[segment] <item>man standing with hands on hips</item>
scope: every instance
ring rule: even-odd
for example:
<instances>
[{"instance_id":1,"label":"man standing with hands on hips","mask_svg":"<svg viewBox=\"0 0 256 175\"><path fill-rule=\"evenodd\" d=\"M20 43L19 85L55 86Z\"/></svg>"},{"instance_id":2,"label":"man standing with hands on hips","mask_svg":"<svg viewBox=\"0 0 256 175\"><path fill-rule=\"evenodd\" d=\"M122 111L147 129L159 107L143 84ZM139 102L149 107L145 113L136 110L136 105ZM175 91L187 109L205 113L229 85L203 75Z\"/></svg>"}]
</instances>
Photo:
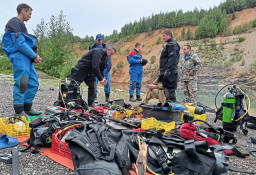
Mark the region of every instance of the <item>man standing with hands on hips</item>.
<instances>
[{"instance_id":1,"label":"man standing with hands on hips","mask_svg":"<svg viewBox=\"0 0 256 175\"><path fill-rule=\"evenodd\" d=\"M24 22L27 22L31 17L32 13L32 9L28 4L22 3L17 6L17 11L18 15L9 20L5 28L5 32L2 41L3 50L8 57L12 64L13 68L14 81L15 81L13 89L13 104L16 116L34 116L39 115L42 113L35 111L31 108L32 106L32 102L38 90L38 76L33 63L39 63L43 60L37 53L36 41L36 37L32 35L28 34L28 32Z\"/></svg>"}]
</instances>

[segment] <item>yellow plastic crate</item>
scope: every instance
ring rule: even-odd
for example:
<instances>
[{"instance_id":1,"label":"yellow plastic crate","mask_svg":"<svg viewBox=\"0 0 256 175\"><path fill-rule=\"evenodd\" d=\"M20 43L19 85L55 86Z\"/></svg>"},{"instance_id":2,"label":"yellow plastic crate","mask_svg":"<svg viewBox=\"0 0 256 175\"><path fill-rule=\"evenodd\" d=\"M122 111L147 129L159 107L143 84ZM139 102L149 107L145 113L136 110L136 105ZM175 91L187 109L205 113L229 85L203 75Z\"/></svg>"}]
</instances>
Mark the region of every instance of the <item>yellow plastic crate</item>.
<instances>
[{"instance_id":1,"label":"yellow plastic crate","mask_svg":"<svg viewBox=\"0 0 256 175\"><path fill-rule=\"evenodd\" d=\"M174 129L175 129L175 122L173 121L168 123L159 121L154 118L146 118L148 119L143 119L141 122L141 128L144 129L151 129L155 128L157 130L163 130L161 129L165 130L165 133L170 131Z\"/></svg>"},{"instance_id":2,"label":"yellow plastic crate","mask_svg":"<svg viewBox=\"0 0 256 175\"><path fill-rule=\"evenodd\" d=\"M21 116L21 121L17 119L14 119L14 123L10 123L8 119L10 118L6 117L8 118L0 118L0 131L4 134L14 137L19 137L30 136L30 132L31 128L29 127L29 123L26 118L25 116Z\"/></svg>"}]
</instances>

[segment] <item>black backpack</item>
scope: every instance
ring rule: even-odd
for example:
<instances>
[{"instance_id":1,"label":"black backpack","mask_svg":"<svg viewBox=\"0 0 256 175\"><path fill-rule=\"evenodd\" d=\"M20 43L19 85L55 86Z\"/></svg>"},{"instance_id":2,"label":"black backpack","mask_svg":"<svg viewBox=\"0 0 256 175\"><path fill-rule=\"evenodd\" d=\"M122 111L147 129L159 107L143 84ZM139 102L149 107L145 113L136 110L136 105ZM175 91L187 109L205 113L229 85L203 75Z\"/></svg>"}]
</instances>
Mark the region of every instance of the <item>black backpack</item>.
<instances>
[{"instance_id":1,"label":"black backpack","mask_svg":"<svg viewBox=\"0 0 256 175\"><path fill-rule=\"evenodd\" d=\"M129 174L128 170L131 164L130 163L127 141L122 134L121 130L115 129L101 122L88 121L82 123L82 128L74 128L66 140L69 144L69 147L72 152L72 158L75 170L75 174L88 174L93 175L106 174L121 175L122 173Z\"/></svg>"},{"instance_id":2,"label":"black backpack","mask_svg":"<svg viewBox=\"0 0 256 175\"><path fill-rule=\"evenodd\" d=\"M33 147L35 148L32 152L32 153L36 153L40 152L40 147L51 147L52 139L52 135L58 127L59 129L60 127L58 120L53 117L43 119L40 117L30 122L29 127L31 127L30 136L30 138L24 142L22 143L27 143L29 146L25 149L20 151L23 152Z\"/></svg>"},{"instance_id":3,"label":"black backpack","mask_svg":"<svg viewBox=\"0 0 256 175\"><path fill-rule=\"evenodd\" d=\"M80 86L78 82L72 79L65 78L60 81L59 92L58 99L55 103L54 101L54 106L58 106L62 107L67 108L69 102L74 102L78 105L82 106L85 111L86 109L87 111L88 107L87 103L83 100L81 95Z\"/></svg>"}]
</instances>

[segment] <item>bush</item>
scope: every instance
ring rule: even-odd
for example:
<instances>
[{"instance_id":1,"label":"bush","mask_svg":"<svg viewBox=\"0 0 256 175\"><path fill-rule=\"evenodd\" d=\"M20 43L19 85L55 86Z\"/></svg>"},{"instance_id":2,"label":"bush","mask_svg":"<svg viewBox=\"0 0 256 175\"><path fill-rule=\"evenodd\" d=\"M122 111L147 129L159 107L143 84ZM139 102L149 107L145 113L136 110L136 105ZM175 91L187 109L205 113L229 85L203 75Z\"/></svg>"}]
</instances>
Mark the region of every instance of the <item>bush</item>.
<instances>
[{"instance_id":1,"label":"bush","mask_svg":"<svg viewBox=\"0 0 256 175\"><path fill-rule=\"evenodd\" d=\"M129 54L130 49L128 48L125 49L125 54Z\"/></svg>"},{"instance_id":2,"label":"bush","mask_svg":"<svg viewBox=\"0 0 256 175\"><path fill-rule=\"evenodd\" d=\"M256 66L256 60L255 58L253 65L255 68Z\"/></svg>"},{"instance_id":3,"label":"bush","mask_svg":"<svg viewBox=\"0 0 256 175\"><path fill-rule=\"evenodd\" d=\"M13 72L12 69L12 65L8 58L6 57L8 56L1 56L0 54L0 63L1 61L0 68L0 72L2 73L9 74Z\"/></svg>"},{"instance_id":4,"label":"bush","mask_svg":"<svg viewBox=\"0 0 256 175\"><path fill-rule=\"evenodd\" d=\"M117 68L121 68L124 67L124 63L121 59L117 64Z\"/></svg>"},{"instance_id":5,"label":"bush","mask_svg":"<svg viewBox=\"0 0 256 175\"><path fill-rule=\"evenodd\" d=\"M252 22L252 26L255 27L256 27L256 19Z\"/></svg>"},{"instance_id":6,"label":"bush","mask_svg":"<svg viewBox=\"0 0 256 175\"><path fill-rule=\"evenodd\" d=\"M225 67L227 67L231 66L232 63L229 61L225 61L224 64Z\"/></svg>"},{"instance_id":7,"label":"bush","mask_svg":"<svg viewBox=\"0 0 256 175\"><path fill-rule=\"evenodd\" d=\"M88 47L94 43L89 43L85 42L87 43L82 43L79 47L80 50L86 50L90 48Z\"/></svg>"},{"instance_id":8,"label":"bush","mask_svg":"<svg viewBox=\"0 0 256 175\"><path fill-rule=\"evenodd\" d=\"M216 41L215 40L211 40L210 42L211 44L211 48L215 49L216 47Z\"/></svg>"},{"instance_id":9,"label":"bush","mask_svg":"<svg viewBox=\"0 0 256 175\"><path fill-rule=\"evenodd\" d=\"M223 50L224 49L224 45L225 45L221 39L220 49Z\"/></svg>"},{"instance_id":10,"label":"bush","mask_svg":"<svg viewBox=\"0 0 256 175\"><path fill-rule=\"evenodd\" d=\"M232 29L231 28L227 28L223 31L222 35L224 36L228 36L232 35Z\"/></svg>"},{"instance_id":11,"label":"bush","mask_svg":"<svg viewBox=\"0 0 256 175\"><path fill-rule=\"evenodd\" d=\"M153 64L155 62L156 58L156 56L152 56L150 60L150 63Z\"/></svg>"},{"instance_id":12,"label":"bush","mask_svg":"<svg viewBox=\"0 0 256 175\"><path fill-rule=\"evenodd\" d=\"M159 36L157 42L156 40L156 45L158 45L162 43L162 38L160 37Z\"/></svg>"},{"instance_id":13,"label":"bush","mask_svg":"<svg viewBox=\"0 0 256 175\"><path fill-rule=\"evenodd\" d=\"M236 57L236 61L238 61L242 60L242 55L239 56L238 54Z\"/></svg>"},{"instance_id":14,"label":"bush","mask_svg":"<svg viewBox=\"0 0 256 175\"><path fill-rule=\"evenodd\" d=\"M155 66L155 70L159 70L160 64L156 64Z\"/></svg>"},{"instance_id":15,"label":"bush","mask_svg":"<svg viewBox=\"0 0 256 175\"><path fill-rule=\"evenodd\" d=\"M243 59L241 64L239 65L244 66L245 64L245 60Z\"/></svg>"},{"instance_id":16,"label":"bush","mask_svg":"<svg viewBox=\"0 0 256 175\"><path fill-rule=\"evenodd\" d=\"M247 23L242 26L236 26L233 30L233 34L239 34L244 33L250 28L250 24Z\"/></svg>"},{"instance_id":17,"label":"bush","mask_svg":"<svg viewBox=\"0 0 256 175\"><path fill-rule=\"evenodd\" d=\"M238 40L239 42L243 42L245 39L245 37L239 37Z\"/></svg>"},{"instance_id":18,"label":"bush","mask_svg":"<svg viewBox=\"0 0 256 175\"><path fill-rule=\"evenodd\" d=\"M113 67L112 70L114 74L117 70L116 67Z\"/></svg>"}]
</instances>

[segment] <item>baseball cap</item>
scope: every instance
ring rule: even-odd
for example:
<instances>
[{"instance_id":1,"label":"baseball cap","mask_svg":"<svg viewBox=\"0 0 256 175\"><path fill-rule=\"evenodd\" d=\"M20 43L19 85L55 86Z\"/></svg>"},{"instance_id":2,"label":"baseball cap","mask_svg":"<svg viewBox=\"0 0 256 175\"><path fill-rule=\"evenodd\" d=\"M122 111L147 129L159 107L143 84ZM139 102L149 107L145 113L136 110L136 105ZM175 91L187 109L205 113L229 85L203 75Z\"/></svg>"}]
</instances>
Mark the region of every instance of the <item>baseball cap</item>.
<instances>
[{"instance_id":1,"label":"baseball cap","mask_svg":"<svg viewBox=\"0 0 256 175\"><path fill-rule=\"evenodd\" d=\"M96 36L96 40L102 40L103 38L101 34L97 34Z\"/></svg>"}]
</instances>

